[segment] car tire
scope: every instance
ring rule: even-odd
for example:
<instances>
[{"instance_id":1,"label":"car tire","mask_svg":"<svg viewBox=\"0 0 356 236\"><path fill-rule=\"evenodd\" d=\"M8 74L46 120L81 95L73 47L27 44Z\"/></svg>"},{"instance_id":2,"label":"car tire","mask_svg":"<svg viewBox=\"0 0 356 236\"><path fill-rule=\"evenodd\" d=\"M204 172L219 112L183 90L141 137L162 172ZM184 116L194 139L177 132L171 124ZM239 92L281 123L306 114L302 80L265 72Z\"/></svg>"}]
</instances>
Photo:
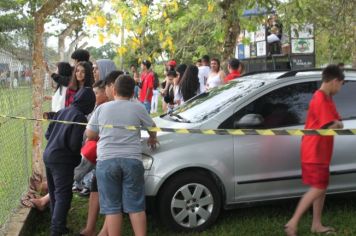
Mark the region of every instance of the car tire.
<instances>
[{"instance_id":1,"label":"car tire","mask_svg":"<svg viewBox=\"0 0 356 236\"><path fill-rule=\"evenodd\" d=\"M221 197L219 189L212 177L202 172L196 171L190 171L188 172L181 173L171 178L164 186L159 197L158 212L161 220L163 224L176 231L204 231L216 221L221 209Z\"/></svg>"}]
</instances>

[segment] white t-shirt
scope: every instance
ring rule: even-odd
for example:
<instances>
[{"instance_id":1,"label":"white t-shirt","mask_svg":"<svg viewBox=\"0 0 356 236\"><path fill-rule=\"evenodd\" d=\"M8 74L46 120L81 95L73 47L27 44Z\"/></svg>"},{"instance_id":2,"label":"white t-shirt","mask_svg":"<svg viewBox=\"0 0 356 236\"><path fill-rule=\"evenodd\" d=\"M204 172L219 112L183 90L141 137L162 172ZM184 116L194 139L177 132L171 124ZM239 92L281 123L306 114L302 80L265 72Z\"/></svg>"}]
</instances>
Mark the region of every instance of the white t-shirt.
<instances>
[{"instance_id":1,"label":"white t-shirt","mask_svg":"<svg viewBox=\"0 0 356 236\"><path fill-rule=\"evenodd\" d=\"M206 82L208 78L210 71L210 67L206 66L201 66L198 68L199 70L198 76L200 85L199 94L205 92L206 88L205 85L206 87Z\"/></svg>"}]
</instances>

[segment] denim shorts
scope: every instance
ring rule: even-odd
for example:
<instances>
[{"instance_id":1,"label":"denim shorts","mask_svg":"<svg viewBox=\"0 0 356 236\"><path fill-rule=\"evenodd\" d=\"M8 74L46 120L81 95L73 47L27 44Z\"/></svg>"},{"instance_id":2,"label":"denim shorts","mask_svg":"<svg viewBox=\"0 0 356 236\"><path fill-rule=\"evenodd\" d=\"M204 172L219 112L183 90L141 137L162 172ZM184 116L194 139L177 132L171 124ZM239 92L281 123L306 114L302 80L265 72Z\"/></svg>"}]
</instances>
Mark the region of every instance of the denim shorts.
<instances>
[{"instance_id":1,"label":"denim shorts","mask_svg":"<svg viewBox=\"0 0 356 236\"><path fill-rule=\"evenodd\" d=\"M142 161L131 158L114 158L112 159L97 161L96 175L99 193L100 213L106 215L119 214L123 212L128 213L140 212L145 210L145 199L144 176L144 170Z\"/></svg>"}]
</instances>

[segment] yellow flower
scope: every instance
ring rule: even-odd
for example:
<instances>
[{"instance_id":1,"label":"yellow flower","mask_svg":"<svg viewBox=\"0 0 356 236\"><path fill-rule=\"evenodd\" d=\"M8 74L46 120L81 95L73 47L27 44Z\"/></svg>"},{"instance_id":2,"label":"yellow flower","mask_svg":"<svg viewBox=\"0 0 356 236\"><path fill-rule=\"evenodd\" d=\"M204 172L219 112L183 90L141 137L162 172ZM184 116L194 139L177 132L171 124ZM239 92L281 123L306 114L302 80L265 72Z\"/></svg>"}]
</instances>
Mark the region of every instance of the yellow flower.
<instances>
[{"instance_id":1,"label":"yellow flower","mask_svg":"<svg viewBox=\"0 0 356 236\"><path fill-rule=\"evenodd\" d=\"M147 15L149 8L145 5L143 5L140 10L141 12L141 16L143 17L147 16Z\"/></svg>"},{"instance_id":2,"label":"yellow flower","mask_svg":"<svg viewBox=\"0 0 356 236\"><path fill-rule=\"evenodd\" d=\"M116 49L118 50L116 50L119 55L121 56L127 52L127 48L123 46L118 48Z\"/></svg>"},{"instance_id":3,"label":"yellow flower","mask_svg":"<svg viewBox=\"0 0 356 236\"><path fill-rule=\"evenodd\" d=\"M179 7L177 1L173 1L172 5L173 3L173 8L174 12L178 11L179 9Z\"/></svg>"},{"instance_id":4,"label":"yellow flower","mask_svg":"<svg viewBox=\"0 0 356 236\"><path fill-rule=\"evenodd\" d=\"M142 27L138 27L136 30L136 32L140 35L141 35L143 31Z\"/></svg>"},{"instance_id":5,"label":"yellow flower","mask_svg":"<svg viewBox=\"0 0 356 236\"><path fill-rule=\"evenodd\" d=\"M159 36L159 40L162 41L164 36L162 32L160 32Z\"/></svg>"},{"instance_id":6,"label":"yellow flower","mask_svg":"<svg viewBox=\"0 0 356 236\"><path fill-rule=\"evenodd\" d=\"M163 13L163 17L166 18L167 18L167 12L165 10Z\"/></svg>"},{"instance_id":7,"label":"yellow flower","mask_svg":"<svg viewBox=\"0 0 356 236\"><path fill-rule=\"evenodd\" d=\"M214 8L213 4L209 3L208 4L208 12L212 12L214 9Z\"/></svg>"},{"instance_id":8,"label":"yellow flower","mask_svg":"<svg viewBox=\"0 0 356 236\"><path fill-rule=\"evenodd\" d=\"M102 28L106 26L107 21L106 20L103 16L97 16L96 21L97 19L98 26Z\"/></svg>"},{"instance_id":9,"label":"yellow flower","mask_svg":"<svg viewBox=\"0 0 356 236\"><path fill-rule=\"evenodd\" d=\"M91 26L96 24L96 22L94 18L90 16L89 15L86 19L86 22L88 26Z\"/></svg>"},{"instance_id":10,"label":"yellow flower","mask_svg":"<svg viewBox=\"0 0 356 236\"><path fill-rule=\"evenodd\" d=\"M138 38L134 37L133 36L132 41L133 43L137 45L140 45L140 40Z\"/></svg>"},{"instance_id":11,"label":"yellow flower","mask_svg":"<svg viewBox=\"0 0 356 236\"><path fill-rule=\"evenodd\" d=\"M105 39L105 36L101 33L98 34L98 39L101 44L103 44Z\"/></svg>"}]
</instances>

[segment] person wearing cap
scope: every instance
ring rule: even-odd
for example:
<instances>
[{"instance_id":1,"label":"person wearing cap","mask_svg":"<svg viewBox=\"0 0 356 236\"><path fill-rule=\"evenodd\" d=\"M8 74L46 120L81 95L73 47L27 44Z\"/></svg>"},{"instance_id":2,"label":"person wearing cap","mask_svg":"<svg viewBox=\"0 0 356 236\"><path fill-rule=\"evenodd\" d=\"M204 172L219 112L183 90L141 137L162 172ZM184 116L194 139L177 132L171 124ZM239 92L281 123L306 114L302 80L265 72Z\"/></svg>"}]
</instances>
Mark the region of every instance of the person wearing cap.
<instances>
[{"instance_id":1,"label":"person wearing cap","mask_svg":"<svg viewBox=\"0 0 356 236\"><path fill-rule=\"evenodd\" d=\"M167 64L168 68L168 72L169 71L175 70L175 68L177 64L175 60L170 60Z\"/></svg>"},{"instance_id":2,"label":"person wearing cap","mask_svg":"<svg viewBox=\"0 0 356 236\"><path fill-rule=\"evenodd\" d=\"M153 96L154 80L154 75L152 71L150 70L151 66L151 62L147 60L143 60L141 64L141 72L142 70L141 77L141 88L140 92L139 99L144 105L148 113L150 113L152 96Z\"/></svg>"}]
</instances>

